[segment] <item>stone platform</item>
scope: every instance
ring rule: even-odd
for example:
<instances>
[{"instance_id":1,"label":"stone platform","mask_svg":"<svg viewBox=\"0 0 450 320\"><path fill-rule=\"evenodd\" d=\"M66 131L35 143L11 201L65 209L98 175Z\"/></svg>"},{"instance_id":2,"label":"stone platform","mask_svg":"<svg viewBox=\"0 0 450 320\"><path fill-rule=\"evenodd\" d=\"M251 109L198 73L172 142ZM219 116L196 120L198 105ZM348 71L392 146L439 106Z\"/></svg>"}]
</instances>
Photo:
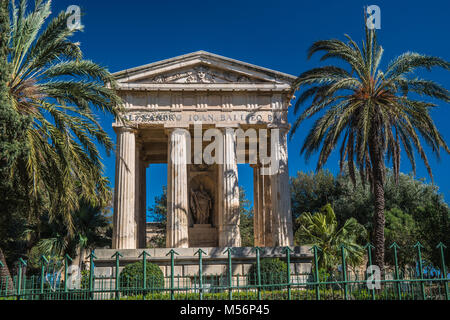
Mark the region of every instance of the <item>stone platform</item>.
<instances>
[{"instance_id":1,"label":"stone platform","mask_svg":"<svg viewBox=\"0 0 450 320\"><path fill-rule=\"evenodd\" d=\"M218 244L218 232L217 228L211 226L211 224L194 224L193 228L189 228L189 247L212 247Z\"/></svg>"},{"instance_id":2,"label":"stone platform","mask_svg":"<svg viewBox=\"0 0 450 320\"><path fill-rule=\"evenodd\" d=\"M147 261L157 264L161 269L166 277L170 276L171 263L170 256L166 256L171 249L169 248L159 248L155 249L122 249L118 251L124 256L120 258L120 271L128 264L143 260L137 257L145 250L150 256ZM228 255L224 252L227 248L211 247L202 247L201 249L208 254L203 255L203 275L227 275L228 270ZM174 272L175 276L190 277L198 276L199 268L198 264L199 260L198 255L193 255L200 248L178 248L174 250L180 255L175 255L175 265ZM245 275L256 260L256 256L252 247L233 248L232 263L233 275ZM290 247L293 251L291 254L291 274L298 274L309 273L311 269L311 264L313 257L309 250L310 246ZM112 257L116 251L115 249L96 249L95 252L97 259L95 259L95 275L114 278L115 274L115 258ZM260 255L261 258L280 258L284 260L286 256L283 247L272 248L266 247Z\"/></svg>"}]
</instances>

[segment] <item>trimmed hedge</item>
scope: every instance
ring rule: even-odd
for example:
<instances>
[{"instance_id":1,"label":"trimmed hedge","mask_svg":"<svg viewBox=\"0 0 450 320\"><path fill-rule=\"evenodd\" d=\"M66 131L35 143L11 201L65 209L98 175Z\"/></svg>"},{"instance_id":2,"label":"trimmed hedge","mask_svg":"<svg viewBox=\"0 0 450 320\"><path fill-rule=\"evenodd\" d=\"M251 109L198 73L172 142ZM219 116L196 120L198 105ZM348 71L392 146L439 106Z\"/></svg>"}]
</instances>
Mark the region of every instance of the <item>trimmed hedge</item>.
<instances>
[{"instance_id":1,"label":"trimmed hedge","mask_svg":"<svg viewBox=\"0 0 450 320\"><path fill-rule=\"evenodd\" d=\"M261 291L261 300L288 300L288 294L287 290L277 290L267 291ZM315 290L307 290L291 289L291 300L315 300ZM320 300L344 300L344 296L342 290L320 290ZM234 291L232 294L232 300L258 300L258 295L257 291L244 291L238 292ZM371 294L368 290L358 290L349 294L349 300L372 300ZM228 300L229 296L229 292L224 292L220 293L203 293L203 300ZM174 300L199 300L199 293L174 293ZM145 300L171 300L170 293L154 293L145 295ZM394 300L398 299L395 292L382 292L376 294L376 300ZM142 294L132 296L123 297L119 300L143 300L144 298ZM401 298L404 300L414 300L414 295L403 293Z\"/></svg>"},{"instance_id":2,"label":"trimmed hedge","mask_svg":"<svg viewBox=\"0 0 450 320\"><path fill-rule=\"evenodd\" d=\"M283 284L288 283L287 270L287 264L283 261L277 258L264 258L260 260L261 285L270 285ZM249 285L258 285L257 270L257 266L255 262L251 267L247 275ZM267 290L279 290L283 288L283 286L271 286L264 289Z\"/></svg>"},{"instance_id":3,"label":"trimmed hedge","mask_svg":"<svg viewBox=\"0 0 450 320\"><path fill-rule=\"evenodd\" d=\"M136 291L143 288L143 261L138 262L126 265L120 274L120 284L121 292L125 295L131 296L132 295L137 295ZM146 284L147 288L156 288L160 289L164 288L164 275L159 266L153 263L147 262L146 265Z\"/></svg>"}]
</instances>

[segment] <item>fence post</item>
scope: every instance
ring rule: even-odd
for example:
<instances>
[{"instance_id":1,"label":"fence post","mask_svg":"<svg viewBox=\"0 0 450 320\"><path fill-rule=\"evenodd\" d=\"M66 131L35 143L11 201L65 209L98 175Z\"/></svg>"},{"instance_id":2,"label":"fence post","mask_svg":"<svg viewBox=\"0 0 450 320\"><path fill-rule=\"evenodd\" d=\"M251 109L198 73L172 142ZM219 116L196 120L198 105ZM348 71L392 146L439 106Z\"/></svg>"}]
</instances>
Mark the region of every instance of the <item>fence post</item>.
<instances>
[{"instance_id":1,"label":"fence post","mask_svg":"<svg viewBox=\"0 0 450 320\"><path fill-rule=\"evenodd\" d=\"M141 257L142 255L143 263L143 300L145 300L145 296L147 288L147 284L146 277L147 273L146 269L147 263L147 256L151 257L150 256L152 255L148 254L144 249L141 254L137 257Z\"/></svg>"},{"instance_id":2,"label":"fence post","mask_svg":"<svg viewBox=\"0 0 450 320\"><path fill-rule=\"evenodd\" d=\"M290 263L290 254L292 251L292 249L288 246L287 245L284 249L286 255L287 269L287 280L288 296L288 300L291 300L291 282Z\"/></svg>"},{"instance_id":3,"label":"fence post","mask_svg":"<svg viewBox=\"0 0 450 320\"><path fill-rule=\"evenodd\" d=\"M171 273L170 286L171 296L171 300L174 300L174 255L180 255L173 249L171 249L166 255L166 256L170 254L171 258Z\"/></svg>"},{"instance_id":4,"label":"fence post","mask_svg":"<svg viewBox=\"0 0 450 320\"><path fill-rule=\"evenodd\" d=\"M320 289L319 284L320 280L319 278L318 261L318 251L322 250L316 245L314 245L308 250L310 251L312 250L313 251L314 259L314 280L315 284L316 300L320 300Z\"/></svg>"},{"instance_id":5,"label":"fence post","mask_svg":"<svg viewBox=\"0 0 450 320\"><path fill-rule=\"evenodd\" d=\"M89 296L91 300L93 299L94 281L94 267L95 269L94 263L94 259L98 258L94 255L94 250L92 250L90 255L87 257L90 258L90 262L89 279Z\"/></svg>"},{"instance_id":6,"label":"fence post","mask_svg":"<svg viewBox=\"0 0 450 320\"><path fill-rule=\"evenodd\" d=\"M423 247L419 241L413 246L418 250L419 267L420 271L420 275L421 291L423 299L426 300L425 286L424 282L423 273L423 269L421 252L421 248L423 248Z\"/></svg>"},{"instance_id":7,"label":"fence post","mask_svg":"<svg viewBox=\"0 0 450 320\"><path fill-rule=\"evenodd\" d=\"M64 259L64 293L64 297L67 301L68 296L67 292L68 292L67 284L68 270L68 263L73 261L71 257L67 254L65 254Z\"/></svg>"},{"instance_id":8,"label":"fence post","mask_svg":"<svg viewBox=\"0 0 450 320\"><path fill-rule=\"evenodd\" d=\"M256 252L256 259L257 273L257 277L258 295L258 300L261 300L261 280L260 261L260 251L263 250L263 249L259 247L255 247L255 248L251 250Z\"/></svg>"},{"instance_id":9,"label":"fence post","mask_svg":"<svg viewBox=\"0 0 450 320\"><path fill-rule=\"evenodd\" d=\"M198 248L200 249L193 254L196 255L198 254L199 258L199 297L201 301L203 298L203 287L202 270L202 254L208 254L205 252L200 248Z\"/></svg>"},{"instance_id":10,"label":"fence post","mask_svg":"<svg viewBox=\"0 0 450 320\"><path fill-rule=\"evenodd\" d=\"M40 286L40 298L41 300L44 292L44 286L45 270L45 266L48 265L48 259L43 255L42 254L40 258L41 264L41 269Z\"/></svg>"},{"instance_id":11,"label":"fence post","mask_svg":"<svg viewBox=\"0 0 450 320\"><path fill-rule=\"evenodd\" d=\"M444 249L447 248L441 241L437 246L438 249L440 249L440 253L442 266L442 278L445 279L443 283L444 283L445 289L446 299L450 301L450 297L448 285L447 273L444 254Z\"/></svg>"},{"instance_id":12,"label":"fence post","mask_svg":"<svg viewBox=\"0 0 450 320\"><path fill-rule=\"evenodd\" d=\"M371 266L372 266L372 249L374 249L374 247L369 241L364 248L366 248L368 253L368 265ZM372 300L376 300L375 289L372 289ZM367 268L366 270L366 281L367 279Z\"/></svg>"},{"instance_id":13,"label":"fence post","mask_svg":"<svg viewBox=\"0 0 450 320\"><path fill-rule=\"evenodd\" d=\"M348 300L348 290L347 275L347 271L345 255L345 246L346 245L342 244L340 246L341 251L342 267L343 276L344 284L344 296L345 300Z\"/></svg>"},{"instance_id":14,"label":"fence post","mask_svg":"<svg viewBox=\"0 0 450 320\"><path fill-rule=\"evenodd\" d=\"M399 276L398 261L397 250L400 248L396 242L395 242L388 248L393 249L394 253L395 272L395 279L397 283L396 285L397 287L397 292L399 300L402 300L401 293L400 280Z\"/></svg>"},{"instance_id":15,"label":"fence post","mask_svg":"<svg viewBox=\"0 0 450 320\"><path fill-rule=\"evenodd\" d=\"M119 299L120 287L120 281L119 268L120 264L119 261L119 257L123 257L121 253L118 251L116 251L114 255L111 256L111 258L115 258L115 281L115 299L117 300Z\"/></svg>"},{"instance_id":16,"label":"fence post","mask_svg":"<svg viewBox=\"0 0 450 320\"><path fill-rule=\"evenodd\" d=\"M17 290L17 300L21 300L20 299L21 292L23 271L22 266L26 266L27 264L28 263L21 258L19 258L19 263L18 261L19 267L18 281Z\"/></svg>"},{"instance_id":17,"label":"fence post","mask_svg":"<svg viewBox=\"0 0 450 320\"><path fill-rule=\"evenodd\" d=\"M229 300L232 300L232 257L233 249L230 247L222 253L227 253L228 255L228 277L229 295Z\"/></svg>"}]
</instances>

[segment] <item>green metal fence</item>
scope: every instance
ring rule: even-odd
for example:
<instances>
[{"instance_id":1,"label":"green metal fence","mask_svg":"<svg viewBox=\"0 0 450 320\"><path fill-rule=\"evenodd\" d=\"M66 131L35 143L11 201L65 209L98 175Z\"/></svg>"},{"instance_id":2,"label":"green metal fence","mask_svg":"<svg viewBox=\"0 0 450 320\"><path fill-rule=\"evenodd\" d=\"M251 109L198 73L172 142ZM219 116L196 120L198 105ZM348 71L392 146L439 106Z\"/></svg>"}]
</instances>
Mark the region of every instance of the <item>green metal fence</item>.
<instances>
[{"instance_id":1,"label":"green metal fence","mask_svg":"<svg viewBox=\"0 0 450 320\"><path fill-rule=\"evenodd\" d=\"M139 299L146 300L450 300L447 271L444 254L444 246L441 242L437 247L441 257L440 275L433 278L425 276L420 242L415 245L417 252L417 267L401 270L398 264L397 253L398 246L394 243L391 247L394 254L394 264L379 280L379 288L369 287L368 283L374 284L369 271L359 272L350 270L347 266L345 246L341 246L341 261L340 270L328 273L318 272L318 254L320 247L312 246L313 258L311 272L302 274L291 272L290 263L292 250L288 247L284 248L287 271L269 274L261 272L260 256L264 249L254 248L256 272L249 274L233 274L233 249L229 248L225 252L228 256L226 273L218 275L203 275L204 252L200 248L196 254L198 258L198 274L192 277L175 275L175 269L177 252L173 249L166 254L170 256L170 274L162 279L146 275L146 265L152 259L146 251L142 251L143 276L130 279L120 274L119 265L122 254L118 251L113 255L116 265L114 274L108 277L95 276L95 255L93 251L89 257L89 267L81 276L74 279L79 282L74 285L69 274L72 260L67 254L62 261L50 262L45 257L41 257L41 268L39 274L26 276L24 271L27 265L25 260L19 259L16 273L13 277L0 279L0 300L109 300L118 299L135 300ZM371 265L372 245L367 244L368 265Z\"/></svg>"}]
</instances>

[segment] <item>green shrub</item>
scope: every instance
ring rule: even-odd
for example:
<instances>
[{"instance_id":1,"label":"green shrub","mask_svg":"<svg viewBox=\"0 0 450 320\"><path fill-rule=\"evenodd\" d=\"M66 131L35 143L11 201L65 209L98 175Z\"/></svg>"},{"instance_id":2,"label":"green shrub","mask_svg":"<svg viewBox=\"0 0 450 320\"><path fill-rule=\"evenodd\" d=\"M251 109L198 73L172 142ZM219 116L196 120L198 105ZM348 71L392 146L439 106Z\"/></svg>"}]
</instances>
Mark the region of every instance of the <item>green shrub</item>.
<instances>
[{"instance_id":1,"label":"green shrub","mask_svg":"<svg viewBox=\"0 0 450 320\"><path fill-rule=\"evenodd\" d=\"M120 285L122 294L129 296L135 295L142 292L144 275L143 272L143 262L142 261L134 263L125 266L120 275ZM164 288L164 276L161 270L158 265L148 262L146 264L146 286L150 293L155 291L151 289L160 289Z\"/></svg>"},{"instance_id":2,"label":"green shrub","mask_svg":"<svg viewBox=\"0 0 450 320\"><path fill-rule=\"evenodd\" d=\"M120 300L171 300L171 293L163 292L144 295L140 294L131 296L123 297ZM316 290L295 289L291 289L291 300L316 300ZM288 290L283 290L261 291L261 300L289 300ZM344 300L343 290L337 290L328 289L324 290L320 290L320 300ZM259 299L257 291L234 291L232 294L232 300L257 300ZM371 293L365 289L359 289L349 293L348 300L372 300ZM223 292L221 293L204 293L202 298L205 300L226 300L230 297L228 292ZM174 300L199 300L200 298L199 293L184 293L178 292L174 294ZM396 292L380 292L375 295L375 300L398 300ZM408 293L402 293L402 300L415 300L421 298Z\"/></svg>"},{"instance_id":3,"label":"green shrub","mask_svg":"<svg viewBox=\"0 0 450 320\"><path fill-rule=\"evenodd\" d=\"M81 289L88 289L89 287L89 283L90 271L88 270L82 270L81 273Z\"/></svg>"},{"instance_id":4,"label":"green shrub","mask_svg":"<svg viewBox=\"0 0 450 320\"><path fill-rule=\"evenodd\" d=\"M344 279L337 278L335 274L329 271L324 268L320 268L318 272L319 280L319 282L333 282L342 280ZM313 268L308 276L307 282L309 283L307 286L308 289L313 289L317 286L310 283L315 283L315 272ZM322 284L319 286L321 290L332 289L338 289L341 287L337 284L330 283L326 284Z\"/></svg>"},{"instance_id":5,"label":"green shrub","mask_svg":"<svg viewBox=\"0 0 450 320\"><path fill-rule=\"evenodd\" d=\"M261 284L265 286L263 290L278 290L282 288L282 287L274 285L278 284L284 284L288 282L287 275L287 264L283 261L277 258L262 258L260 264ZM248 283L251 285L258 285L257 270L257 266L255 262L250 269L247 275L248 279Z\"/></svg>"}]
</instances>

